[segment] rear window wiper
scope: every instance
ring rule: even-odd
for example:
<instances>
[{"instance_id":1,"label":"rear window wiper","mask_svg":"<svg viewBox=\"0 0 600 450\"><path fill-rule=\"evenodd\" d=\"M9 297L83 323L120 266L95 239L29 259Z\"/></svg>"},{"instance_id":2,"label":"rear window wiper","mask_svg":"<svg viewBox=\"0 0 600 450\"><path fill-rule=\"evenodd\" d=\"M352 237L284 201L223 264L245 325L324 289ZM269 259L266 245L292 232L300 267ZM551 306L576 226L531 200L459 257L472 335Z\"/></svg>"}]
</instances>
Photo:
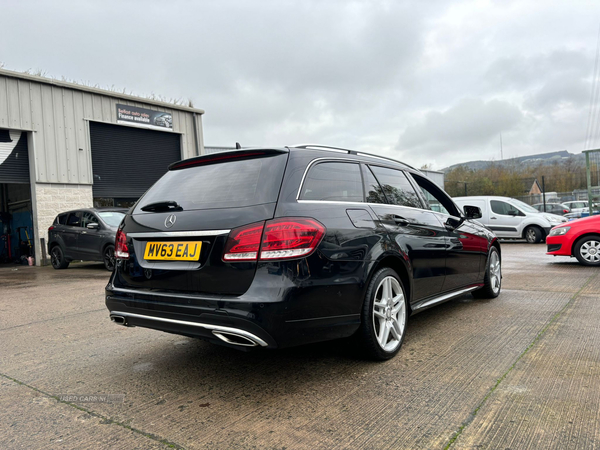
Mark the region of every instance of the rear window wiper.
<instances>
[{"instance_id":1,"label":"rear window wiper","mask_svg":"<svg viewBox=\"0 0 600 450\"><path fill-rule=\"evenodd\" d=\"M162 211L180 211L184 209L174 201L161 201L159 202L151 203L142 207L141 210L144 211L151 211L155 212Z\"/></svg>"}]
</instances>

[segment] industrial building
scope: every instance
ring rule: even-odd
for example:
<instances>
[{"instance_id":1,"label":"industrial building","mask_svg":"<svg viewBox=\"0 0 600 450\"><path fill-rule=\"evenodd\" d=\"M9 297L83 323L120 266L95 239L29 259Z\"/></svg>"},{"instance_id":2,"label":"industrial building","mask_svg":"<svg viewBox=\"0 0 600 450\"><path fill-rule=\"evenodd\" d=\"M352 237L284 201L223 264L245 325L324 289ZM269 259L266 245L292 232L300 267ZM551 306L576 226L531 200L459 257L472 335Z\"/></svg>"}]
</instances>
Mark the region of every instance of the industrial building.
<instances>
[{"instance_id":1,"label":"industrial building","mask_svg":"<svg viewBox=\"0 0 600 450\"><path fill-rule=\"evenodd\" d=\"M47 230L59 212L82 207L101 206L128 206L143 194L166 170L169 164L178 160L204 154L202 123L203 110L138 97L62 81L0 69L0 261L17 258L24 253L30 253L40 264L43 242L47 242Z\"/></svg>"}]
</instances>

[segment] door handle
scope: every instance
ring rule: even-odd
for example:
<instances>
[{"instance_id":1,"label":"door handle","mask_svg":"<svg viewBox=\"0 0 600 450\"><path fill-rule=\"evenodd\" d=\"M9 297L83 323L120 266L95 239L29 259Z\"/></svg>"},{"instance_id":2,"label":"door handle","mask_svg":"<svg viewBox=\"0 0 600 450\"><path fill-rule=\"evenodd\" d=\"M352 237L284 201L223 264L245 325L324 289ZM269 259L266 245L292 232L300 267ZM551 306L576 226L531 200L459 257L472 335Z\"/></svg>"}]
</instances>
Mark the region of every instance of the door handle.
<instances>
[{"instance_id":1,"label":"door handle","mask_svg":"<svg viewBox=\"0 0 600 450\"><path fill-rule=\"evenodd\" d=\"M405 226L409 224L409 221L401 216L395 215L393 217L394 222L398 225L403 226Z\"/></svg>"},{"instance_id":2,"label":"door handle","mask_svg":"<svg viewBox=\"0 0 600 450\"><path fill-rule=\"evenodd\" d=\"M495 220L497 219L497 218L493 216L491 217L489 218Z\"/></svg>"}]
</instances>

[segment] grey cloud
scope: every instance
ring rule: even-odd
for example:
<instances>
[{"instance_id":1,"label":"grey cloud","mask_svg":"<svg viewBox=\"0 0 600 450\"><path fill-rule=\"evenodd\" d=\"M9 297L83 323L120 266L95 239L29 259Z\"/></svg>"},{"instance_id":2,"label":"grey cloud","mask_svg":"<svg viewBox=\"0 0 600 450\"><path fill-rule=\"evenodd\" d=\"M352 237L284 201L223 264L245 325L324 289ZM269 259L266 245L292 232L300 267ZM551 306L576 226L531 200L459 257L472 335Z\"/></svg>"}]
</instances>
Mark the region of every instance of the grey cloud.
<instances>
[{"instance_id":1,"label":"grey cloud","mask_svg":"<svg viewBox=\"0 0 600 450\"><path fill-rule=\"evenodd\" d=\"M556 108L567 103L576 107L587 109L590 101L591 83L580 78L573 78L566 74L561 74L560 76L554 77L547 82L540 88L527 96L524 105L527 109L546 113L551 112Z\"/></svg>"},{"instance_id":2,"label":"grey cloud","mask_svg":"<svg viewBox=\"0 0 600 450\"><path fill-rule=\"evenodd\" d=\"M262 0L258 1L123 1L83 2L72 0L49 1L3 2L2 11L7 19L0 28L0 58L9 69L42 68L50 75L131 90L135 94L157 94L169 98L189 98L206 111L203 121L206 145L227 145L239 140L245 144L270 145L311 142L350 147L405 158L413 164L435 160L442 167L474 157L480 159L496 155L498 134L502 130L507 153L525 154L579 146L585 128L590 85L600 6L583 0L538 2L525 0L511 2L427 1Z\"/></svg>"},{"instance_id":3,"label":"grey cloud","mask_svg":"<svg viewBox=\"0 0 600 450\"><path fill-rule=\"evenodd\" d=\"M402 152L417 150L424 153L439 156L445 153L472 148L477 145L486 144L490 139L495 138L502 132L506 132L515 128L523 118L523 114L518 107L503 101L493 100L486 102L480 99L463 99L455 106L443 112L437 111L428 112L421 123L406 128L399 138L397 149Z\"/></svg>"},{"instance_id":4,"label":"grey cloud","mask_svg":"<svg viewBox=\"0 0 600 450\"><path fill-rule=\"evenodd\" d=\"M499 58L490 65L485 74L485 78L489 86L498 90L511 89L520 89L542 85L546 79L564 78L579 79L590 76L591 70L591 62L588 56L581 51L568 50L560 49L547 54L535 54L529 57L520 55Z\"/></svg>"}]
</instances>

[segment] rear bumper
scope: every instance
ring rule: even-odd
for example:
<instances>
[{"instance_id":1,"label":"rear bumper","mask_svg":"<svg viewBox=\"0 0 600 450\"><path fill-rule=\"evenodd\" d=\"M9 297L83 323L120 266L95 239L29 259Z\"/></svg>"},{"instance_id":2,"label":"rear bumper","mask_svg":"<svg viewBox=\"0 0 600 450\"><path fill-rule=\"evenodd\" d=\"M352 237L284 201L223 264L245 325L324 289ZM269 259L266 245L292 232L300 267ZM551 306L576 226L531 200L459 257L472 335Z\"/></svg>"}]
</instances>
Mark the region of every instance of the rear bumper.
<instances>
[{"instance_id":1,"label":"rear bumper","mask_svg":"<svg viewBox=\"0 0 600 450\"><path fill-rule=\"evenodd\" d=\"M343 284L336 280L321 280L310 285L292 284L288 278L286 283L273 283L272 275L267 268L258 268L252 287L242 296L207 296L121 288L113 285L113 278L106 288L106 305L113 320L123 325L143 327L203 339L233 347L281 348L346 337L354 333L360 325L360 310L364 287L356 278L346 278Z\"/></svg>"},{"instance_id":2,"label":"rear bumper","mask_svg":"<svg viewBox=\"0 0 600 450\"><path fill-rule=\"evenodd\" d=\"M205 317L200 321L189 321L178 319L112 310L109 316L113 322L126 326L139 326L156 329L168 332L182 334L209 339L215 337L228 344L243 347L254 347L258 346L267 347L269 344L262 338L257 335L245 330L249 324L238 323L231 326L223 325L219 325L220 317L215 318Z\"/></svg>"}]
</instances>

